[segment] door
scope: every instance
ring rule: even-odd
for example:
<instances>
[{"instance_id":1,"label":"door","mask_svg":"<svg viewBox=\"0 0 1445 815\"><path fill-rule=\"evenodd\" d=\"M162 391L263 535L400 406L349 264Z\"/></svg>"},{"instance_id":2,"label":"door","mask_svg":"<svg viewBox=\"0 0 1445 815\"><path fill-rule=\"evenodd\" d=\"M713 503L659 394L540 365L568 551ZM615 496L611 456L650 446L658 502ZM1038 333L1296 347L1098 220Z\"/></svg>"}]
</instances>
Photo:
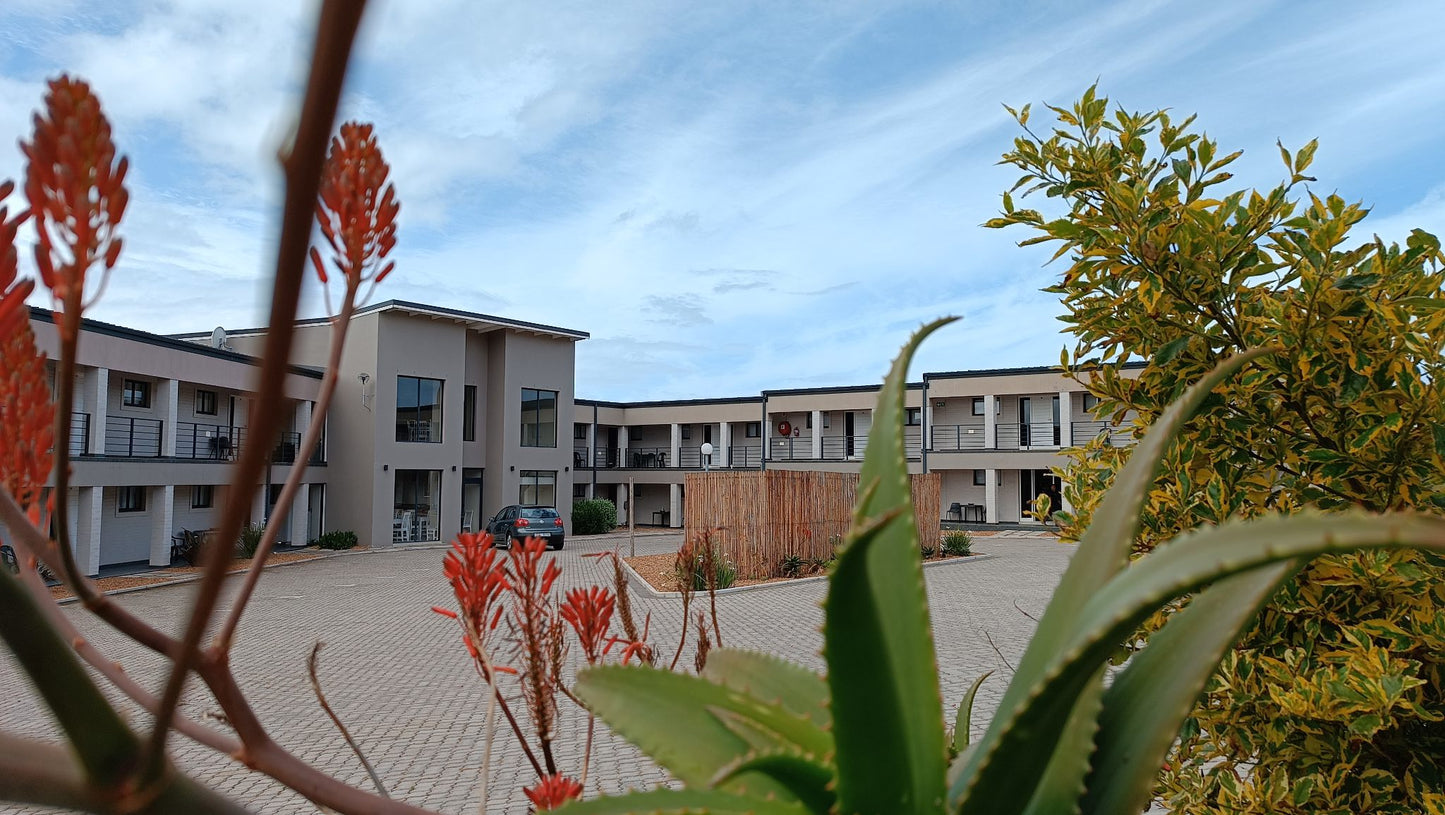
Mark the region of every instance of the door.
<instances>
[{"instance_id":1,"label":"door","mask_svg":"<svg viewBox=\"0 0 1445 815\"><path fill-rule=\"evenodd\" d=\"M481 501L483 481L483 470L479 468L464 468L463 473L461 503L461 523L460 527L464 532L475 533L479 531L479 525L481 521Z\"/></svg>"},{"instance_id":2,"label":"door","mask_svg":"<svg viewBox=\"0 0 1445 815\"><path fill-rule=\"evenodd\" d=\"M854 434L855 432L855 414L852 412L846 412L844 418L844 448L845 458L852 458L855 454Z\"/></svg>"},{"instance_id":3,"label":"door","mask_svg":"<svg viewBox=\"0 0 1445 815\"><path fill-rule=\"evenodd\" d=\"M1060 446L1061 438L1060 403L1059 397L1056 394L1052 399L1052 421L1053 425L1052 434L1052 443L1055 447Z\"/></svg>"},{"instance_id":4,"label":"door","mask_svg":"<svg viewBox=\"0 0 1445 815\"><path fill-rule=\"evenodd\" d=\"M1021 449L1031 447L1031 398L1022 396L1019 400L1019 441ZM1020 479L1022 484L1024 479Z\"/></svg>"},{"instance_id":5,"label":"door","mask_svg":"<svg viewBox=\"0 0 1445 815\"><path fill-rule=\"evenodd\" d=\"M1061 507L1061 481L1058 476L1047 470L1021 470L1019 474L1020 486L1020 518L1027 521L1033 517L1027 514L1033 510L1033 503L1039 494L1043 494L1049 497L1051 510L1050 514Z\"/></svg>"},{"instance_id":6,"label":"door","mask_svg":"<svg viewBox=\"0 0 1445 815\"><path fill-rule=\"evenodd\" d=\"M603 466L608 467L614 467L618 466L618 458L619 432L617 427L610 427L607 433L607 450Z\"/></svg>"}]
</instances>

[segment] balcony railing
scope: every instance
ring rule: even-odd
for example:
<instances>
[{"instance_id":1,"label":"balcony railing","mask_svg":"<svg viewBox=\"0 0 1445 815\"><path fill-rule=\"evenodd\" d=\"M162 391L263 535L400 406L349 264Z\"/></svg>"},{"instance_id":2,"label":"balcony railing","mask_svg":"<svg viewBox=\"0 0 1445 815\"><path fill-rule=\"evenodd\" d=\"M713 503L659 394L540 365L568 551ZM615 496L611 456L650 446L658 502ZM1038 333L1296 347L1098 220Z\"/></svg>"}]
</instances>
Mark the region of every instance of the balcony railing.
<instances>
[{"instance_id":1,"label":"balcony railing","mask_svg":"<svg viewBox=\"0 0 1445 815\"><path fill-rule=\"evenodd\" d=\"M89 446L90 414L82 412L72 412L70 422L70 436L68 446L69 455L73 457L87 455L90 451Z\"/></svg>"},{"instance_id":2,"label":"balcony railing","mask_svg":"<svg viewBox=\"0 0 1445 815\"><path fill-rule=\"evenodd\" d=\"M161 455L164 422L160 419L114 416L107 415L106 420L106 454L110 456L135 457L157 457Z\"/></svg>"},{"instance_id":3,"label":"balcony railing","mask_svg":"<svg viewBox=\"0 0 1445 815\"><path fill-rule=\"evenodd\" d=\"M662 468L683 469L705 469L700 445L678 447L675 457L670 447L638 447L618 448L600 447L589 450L586 446L575 446L573 452L574 469L611 469L615 468L636 469ZM761 466L761 445L735 445L727 451L726 464L721 446L714 443L714 452L705 466L715 468L752 468Z\"/></svg>"},{"instance_id":4,"label":"balcony railing","mask_svg":"<svg viewBox=\"0 0 1445 815\"><path fill-rule=\"evenodd\" d=\"M760 443L752 445L738 445L730 447L727 452L727 466L731 468L737 468L741 469L762 467L762 448Z\"/></svg>"},{"instance_id":5,"label":"balcony railing","mask_svg":"<svg viewBox=\"0 0 1445 815\"><path fill-rule=\"evenodd\" d=\"M930 428L930 449L945 452L986 449L984 424L956 425L935 425Z\"/></svg>"},{"instance_id":6,"label":"balcony railing","mask_svg":"<svg viewBox=\"0 0 1445 815\"><path fill-rule=\"evenodd\" d=\"M245 436L245 428L222 425L191 422L177 422L176 458L226 460L233 457L243 444Z\"/></svg>"},{"instance_id":7,"label":"balcony railing","mask_svg":"<svg viewBox=\"0 0 1445 815\"><path fill-rule=\"evenodd\" d=\"M670 448L664 447L628 447L623 458L624 466L630 468L664 468L669 466L669 460ZM674 467L677 462L673 462Z\"/></svg>"},{"instance_id":8,"label":"balcony railing","mask_svg":"<svg viewBox=\"0 0 1445 815\"><path fill-rule=\"evenodd\" d=\"M282 432L272 452L270 461L274 464L295 464L300 441L300 434L296 432Z\"/></svg>"},{"instance_id":9,"label":"balcony railing","mask_svg":"<svg viewBox=\"0 0 1445 815\"><path fill-rule=\"evenodd\" d=\"M1111 445L1118 447L1128 446L1134 442L1129 429L1116 426L1106 421L1086 421L1072 423L1072 445L1077 446L1082 446L1100 435L1107 434Z\"/></svg>"}]
</instances>

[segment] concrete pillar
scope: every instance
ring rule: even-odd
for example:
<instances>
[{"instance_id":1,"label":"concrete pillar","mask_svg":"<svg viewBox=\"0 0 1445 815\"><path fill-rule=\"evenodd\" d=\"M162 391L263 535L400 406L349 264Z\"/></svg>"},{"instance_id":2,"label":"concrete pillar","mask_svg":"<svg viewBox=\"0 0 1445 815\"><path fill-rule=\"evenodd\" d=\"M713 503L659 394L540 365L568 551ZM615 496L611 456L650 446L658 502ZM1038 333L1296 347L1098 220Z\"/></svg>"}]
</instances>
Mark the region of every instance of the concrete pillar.
<instances>
[{"instance_id":1,"label":"concrete pillar","mask_svg":"<svg viewBox=\"0 0 1445 815\"><path fill-rule=\"evenodd\" d=\"M995 469L985 469L985 520L989 523L999 523L998 487L999 471Z\"/></svg>"},{"instance_id":2,"label":"concrete pillar","mask_svg":"<svg viewBox=\"0 0 1445 815\"><path fill-rule=\"evenodd\" d=\"M817 460L822 458L823 416L823 411L814 409L811 413L812 417L811 442L812 450L810 458Z\"/></svg>"},{"instance_id":3,"label":"concrete pillar","mask_svg":"<svg viewBox=\"0 0 1445 815\"><path fill-rule=\"evenodd\" d=\"M731 467L731 422L719 422L719 439L714 460L715 466L724 467Z\"/></svg>"},{"instance_id":4,"label":"concrete pillar","mask_svg":"<svg viewBox=\"0 0 1445 815\"><path fill-rule=\"evenodd\" d=\"M1072 446L1072 394L1068 391L1059 391L1059 428L1061 446L1066 448Z\"/></svg>"},{"instance_id":5,"label":"concrete pillar","mask_svg":"<svg viewBox=\"0 0 1445 815\"><path fill-rule=\"evenodd\" d=\"M682 524L682 485L674 483L669 485L669 526L673 528L680 528Z\"/></svg>"},{"instance_id":6,"label":"concrete pillar","mask_svg":"<svg viewBox=\"0 0 1445 815\"><path fill-rule=\"evenodd\" d=\"M75 509L75 523L73 527L74 551L78 567L88 576L97 576L100 566L101 546L103 487L83 487L77 489L74 503Z\"/></svg>"},{"instance_id":7,"label":"concrete pillar","mask_svg":"<svg viewBox=\"0 0 1445 815\"><path fill-rule=\"evenodd\" d=\"M597 428L595 424L589 423L587 426L585 442L586 451L584 457L584 461L588 467L596 467L596 432ZM592 497L589 492L589 498Z\"/></svg>"},{"instance_id":8,"label":"concrete pillar","mask_svg":"<svg viewBox=\"0 0 1445 815\"><path fill-rule=\"evenodd\" d=\"M281 541L289 538L290 544L294 546L306 545L309 541L309 515L308 510L309 484L301 483L291 509L289 535L280 537Z\"/></svg>"},{"instance_id":9,"label":"concrete pillar","mask_svg":"<svg viewBox=\"0 0 1445 815\"><path fill-rule=\"evenodd\" d=\"M298 446L309 430L313 405L310 401L302 400L296 403L294 423L298 438ZM297 449L296 454L298 464L310 461L312 451ZM304 491L298 495L305 495Z\"/></svg>"},{"instance_id":10,"label":"concrete pillar","mask_svg":"<svg viewBox=\"0 0 1445 815\"><path fill-rule=\"evenodd\" d=\"M267 493L269 490L269 486L263 483L256 491L253 500L251 523L263 523L267 522L266 514L267 506Z\"/></svg>"},{"instance_id":11,"label":"concrete pillar","mask_svg":"<svg viewBox=\"0 0 1445 815\"><path fill-rule=\"evenodd\" d=\"M626 511L627 483L620 483L615 485L614 490L614 502L618 515L618 522L620 526L626 526L628 518Z\"/></svg>"},{"instance_id":12,"label":"concrete pillar","mask_svg":"<svg viewBox=\"0 0 1445 815\"><path fill-rule=\"evenodd\" d=\"M984 449L997 449L997 410L996 403L997 397L993 395L984 395Z\"/></svg>"},{"instance_id":13,"label":"concrete pillar","mask_svg":"<svg viewBox=\"0 0 1445 815\"><path fill-rule=\"evenodd\" d=\"M91 415L90 422L90 439L89 450L91 455L101 455L105 454L106 418L108 406L108 368L93 368L93 378L94 388L88 408Z\"/></svg>"},{"instance_id":14,"label":"concrete pillar","mask_svg":"<svg viewBox=\"0 0 1445 815\"><path fill-rule=\"evenodd\" d=\"M765 412L764 419L761 424L761 455L764 462L772 459L771 448L771 416Z\"/></svg>"},{"instance_id":15,"label":"concrete pillar","mask_svg":"<svg viewBox=\"0 0 1445 815\"><path fill-rule=\"evenodd\" d=\"M176 453L179 392L179 381L175 379L164 379L159 382L157 390L163 412L163 419L161 447L161 457L174 457Z\"/></svg>"},{"instance_id":16,"label":"concrete pillar","mask_svg":"<svg viewBox=\"0 0 1445 815\"><path fill-rule=\"evenodd\" d=\"M148 490L147 500L150 507L151 533L149 560L150 566L161 567L169 566L171 562L170 550L174 519L174 502L175 488L173 484L163 486L151 486Z\"/></svg>"},{"instance_id":17,"label":"concrete pillar","mask_svg":"<svg viewBox=\"0 0 1445 815\"><path fill-rule=\"evenodd\" d=\"M631 464L627 460L627 450L629 443L629 429L625 426L618 427L618 441L619 449L616 451L618 467L626 467ZM618 507L621 508L621 503Z\"/></svg>"},{"instance_id":18,"label":"concrete pillar","mask_svg":"<svg viewBox=\"0 0 1445 815\"><path fill-rule=\"evenodd\" d=\"M681 438L681 424L673 422L670 426L670 442L668 460L669 467L679 467L681 464L680 458Z\"/></svg>"}]
</instances>

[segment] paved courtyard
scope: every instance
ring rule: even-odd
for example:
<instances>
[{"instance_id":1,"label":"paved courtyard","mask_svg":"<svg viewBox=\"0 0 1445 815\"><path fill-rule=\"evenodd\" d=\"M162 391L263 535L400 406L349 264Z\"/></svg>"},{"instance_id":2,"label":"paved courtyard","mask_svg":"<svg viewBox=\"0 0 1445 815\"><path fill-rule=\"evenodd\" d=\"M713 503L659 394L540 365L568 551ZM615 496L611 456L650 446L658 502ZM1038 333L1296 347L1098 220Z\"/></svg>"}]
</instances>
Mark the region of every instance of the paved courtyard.
<instances>
[{"instance_id":1,"label":"paved courtyard","mask_svg":"<svg viewBox=\"0 0 1445 815\"><path fill-rule=\"evenodd\" d=\"M317 705L306 677L305 661L314 641L324 641L321 675L331 703L351 729L395 797L446 813L477 811L486 698L452 622L430 611L431 605L455 606L440 570L442 549L354 553L268 571L246 616L233 661L244 688L276 741L322 770L361 787L369 784L364 771ZM1020 656L1039 614L1074 549L1047 538L980 537L974 549L997 557L933 566L926 571L945 704L950 713L971 681L984 670L1000 671L980 692L975 726L986 723L1002 693L1008 668ZM765 650L820 670L822 581L764 587L725 595L717 601L726 646ZM176 763L200 780L263 813L315 813L317 809L296 793L178 736L171 744ZM587 795L664 784L667 776L627 743L600 728ZM33 738L56 738L56 730L6 651L0 648L0 731ZM533 780L509 734L498 728L489 812L526 812L520 786ZM161 663L70 605L82 632L153 688L162 684ZM627 546L625 536L573 540L556 556L563 569L562 587L610 581L599 560L581 555ZM116 598L135 614L178 631L192 588L180 586L133 593ZM646 598L632 592L638 615L652 613L652 640L669 659L678 639L680 600ZM559 762L573 773L579 767L586 717L562 699ZM638 554L676 551L681 536L667 534L638 537ZM190 716L203 719L216 709L193 681L184 706ZM0 813L41 812L0 804ZM680 664L691 665L690 646Z\"/></svg>"}]
</instances>

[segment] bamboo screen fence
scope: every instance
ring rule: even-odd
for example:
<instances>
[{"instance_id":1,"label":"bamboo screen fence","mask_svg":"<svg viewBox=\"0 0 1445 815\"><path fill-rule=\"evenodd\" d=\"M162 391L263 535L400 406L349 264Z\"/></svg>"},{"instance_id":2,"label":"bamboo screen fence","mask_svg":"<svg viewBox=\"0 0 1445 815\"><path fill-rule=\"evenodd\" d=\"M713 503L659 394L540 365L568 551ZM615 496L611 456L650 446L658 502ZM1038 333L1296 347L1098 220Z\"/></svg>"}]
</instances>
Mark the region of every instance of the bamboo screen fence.
<instances>
[{"instance_id":1,"label":"bamboo screen fence","mask_svg":"<svg viewBox=\"0 0 1445 815\"><path fill-rule=\"evenodd\" d=\"M685 539L693 540L708 532L736 565L741 578L761 578L775 574L785 556L796 555L805 560L827 560L848 530L860 480L857 473L770 470L766 471L688 473L685 478ZM912 475L912 494L921 546L938 550L941 544L940 476L935 473Z\"/></svg>"}]
</instances>

